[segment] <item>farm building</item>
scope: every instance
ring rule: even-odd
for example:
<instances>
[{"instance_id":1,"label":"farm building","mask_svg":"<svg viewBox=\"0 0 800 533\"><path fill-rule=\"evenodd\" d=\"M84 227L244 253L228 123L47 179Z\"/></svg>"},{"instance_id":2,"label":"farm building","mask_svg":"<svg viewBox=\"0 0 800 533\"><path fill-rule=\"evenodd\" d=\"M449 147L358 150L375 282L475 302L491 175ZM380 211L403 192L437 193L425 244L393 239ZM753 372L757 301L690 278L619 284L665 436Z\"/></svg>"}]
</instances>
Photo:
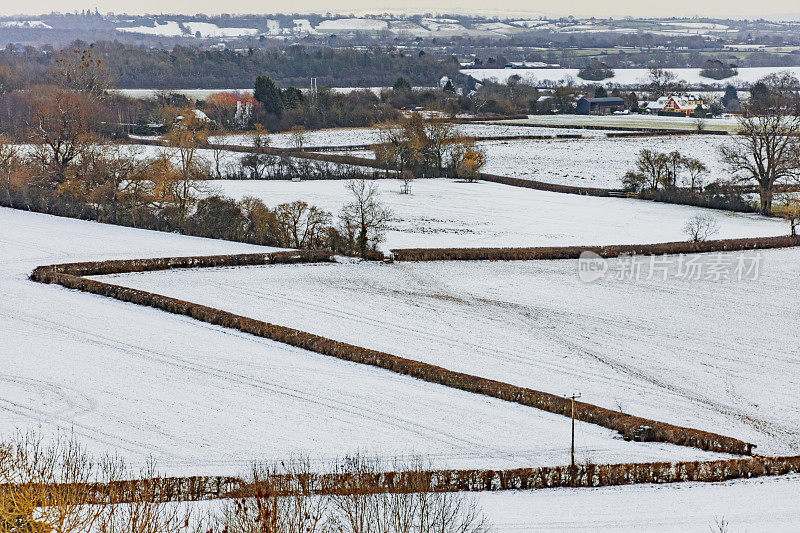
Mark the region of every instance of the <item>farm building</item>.
<instances>
[{"instance_id":1,"label":"farm building","mask_svg":"<svg viewBox=\"0 0 800 533\"><path fill-rule=\"evenodd\" d=\"M588 114L597 115L607 115L617 111L623 111L625 108L625 103L623 99L619 97L613 97L591 98L583 97L578 100L576 110L577 114L588 115Z\"/></svg>"}]
</instances>

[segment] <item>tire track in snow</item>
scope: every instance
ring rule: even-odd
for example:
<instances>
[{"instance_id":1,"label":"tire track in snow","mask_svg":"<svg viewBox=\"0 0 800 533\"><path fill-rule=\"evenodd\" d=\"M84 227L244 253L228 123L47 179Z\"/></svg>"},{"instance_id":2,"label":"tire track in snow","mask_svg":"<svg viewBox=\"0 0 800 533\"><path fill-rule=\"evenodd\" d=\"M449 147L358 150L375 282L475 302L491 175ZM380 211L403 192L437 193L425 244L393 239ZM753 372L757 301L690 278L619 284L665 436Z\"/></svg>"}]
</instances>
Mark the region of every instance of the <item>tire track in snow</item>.
<instances>
[{"instance_id":1,"label":"tire track in snow","mask_svg":"<svg viewBox=\"0 0 800 533\"><path fill-rule=\"evenodd\" d=\"M105 336L90 330L84 330L37 316L28 316L28 322L47 325L48 329L58 330L71 336L101 347L108 348L133 356L179 368L256 389L293 398L325 409L331 413L329 417L340 421L345 425L352 425L354 418L369 420L369 424L363 423L366 429L374 428L376 422L425 438L443 442L443 445L470 450L483 447L484 443L474 439L468 439L453 433L444 431L442 427L423 424L411 419L392 419L378 411L358 404L332 399L324 399L278 383L252 378L243 374L223 371L210 366L148 349ZM260 343L261 339L214 326L183 317L175 317L180 320L191 321L192 326L198 326L215 332L238 337L248 341ZM123 305L135 305L115 301ZM356 363L342 362L345 364L356 365Z\"/></svg>"}]
</instances>

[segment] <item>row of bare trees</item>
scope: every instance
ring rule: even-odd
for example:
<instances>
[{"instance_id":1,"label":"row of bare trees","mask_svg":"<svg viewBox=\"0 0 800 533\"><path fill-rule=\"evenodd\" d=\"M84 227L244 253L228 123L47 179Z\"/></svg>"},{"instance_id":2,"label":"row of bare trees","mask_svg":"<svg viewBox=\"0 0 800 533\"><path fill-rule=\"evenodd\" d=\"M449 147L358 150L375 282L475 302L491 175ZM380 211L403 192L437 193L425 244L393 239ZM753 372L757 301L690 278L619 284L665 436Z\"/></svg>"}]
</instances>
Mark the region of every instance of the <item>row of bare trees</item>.
<instances>
[{"instance_id":1,"label":"row of bare trees","mask_svg":"<svg viewBox=\"0 0 800 533\"><path fill-rule=\"evenodd\" d=\"M488 531L488 524L471 497L460 493L433 491L425 474L425 466L420 460L388 465L376 459L354 456L335 463L331 470L341 482L336 491L325 491L320 481L325 477L314 472L308 459L254 466L241 497L224 501L217 511L199 512L190 505L168 501L161 489L163 485L151 460L141 472L133 471L118 457L94 458L73 440L60 439L49 444L32 433L0 443L0 532L9 533L405 533L477 533ZM402 481L393 492L378 482L387 466ZM134 489L126 480L138 478Z\"/></svg>"},{"instance_id":2,"label":"row of bare trees","mask_svg":"<svg viewBox=\"0 0 800 533\"><path fill-rule=\"evenodd\" d=\"M329 249L335 252L365 258L372 258L382 240L393 213L380 200L380 193L376 183L364 180L351 180L344 183L348 200L335 218L332 213L303 201L280 204L274 208L268 208L260 198L246 197L240 201L218 196L208 196L198 200L193 214L189 217L186 231L194 235L282 247L304 249Z\"/></svg>"},{"instance_id":3,"label":"row of bare trees","mask_svg":"<svg viewBox=\"0 0 800 533\"><path fill-rule=\"evenodd\" d=\"M680 186L688 187L692 191L702 192L704 183L703 179L708 171L707 166L697 159L685 157L677 151L666 153L657 152L642 148L635 163L637 170L627 172L623 178L623 183L626 190L638 192L644 189L656 190L660 188L672 188Z\"/></svg>"}]
</instances>

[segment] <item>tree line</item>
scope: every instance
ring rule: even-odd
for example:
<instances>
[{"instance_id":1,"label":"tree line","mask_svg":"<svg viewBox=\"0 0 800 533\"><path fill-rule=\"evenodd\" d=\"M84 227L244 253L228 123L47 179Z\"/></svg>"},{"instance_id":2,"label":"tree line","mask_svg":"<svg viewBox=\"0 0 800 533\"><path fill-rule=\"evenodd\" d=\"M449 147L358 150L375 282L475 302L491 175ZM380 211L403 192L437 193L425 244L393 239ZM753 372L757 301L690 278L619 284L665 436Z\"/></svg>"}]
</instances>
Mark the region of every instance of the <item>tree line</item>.
<instances>
[{"instance_id":1,"label":"tree line","mask_svg":"<svg viewBox=\"0 0 800 533\"><path fill-rule=\"evenodd\" d=\"M124 88L197 88L236 89L250 87L257 76L266 74L282 86L309 87L309 77L317 78L319 86L346 87L390 87L398 75L402 75L416 85L433 85L444 75L454 77L459 75L459 63L449 58L440 59L428 54L394 49L390 47L346 48L308 47L298 44L276 49L250 49L244 52L231 50L210 50L177 45L170 50L143 48L105 42L94 43L90 46L80 41L64 49L91 49L94 55L105 63L116 86ZM11 46L0 51L0 66L14 67L25 83L42 83L53 66L55 53L52 49L22 48Z\"/></svg>"}]
</instances>

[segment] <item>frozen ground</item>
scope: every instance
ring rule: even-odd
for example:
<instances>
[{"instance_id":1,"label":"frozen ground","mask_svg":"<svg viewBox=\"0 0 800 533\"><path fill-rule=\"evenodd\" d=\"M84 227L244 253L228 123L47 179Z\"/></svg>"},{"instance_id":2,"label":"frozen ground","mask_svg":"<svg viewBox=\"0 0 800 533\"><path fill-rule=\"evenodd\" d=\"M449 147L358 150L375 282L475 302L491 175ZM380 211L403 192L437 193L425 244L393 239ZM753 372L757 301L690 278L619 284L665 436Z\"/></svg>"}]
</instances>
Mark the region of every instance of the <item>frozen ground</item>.
<instances>
[{"instance_id":1,"label":"frozen ground","mask_svg":"<svg viewBox=\"0 0 800 533\"><path fill-rule=\"evenodd\" d=\"M552 136L564 134L576 134L588 137L602 137L610 130L566 129L562 128L521 126L515 125L470 123L472 124L459 124L454 127L463 135L476 137L487 136L524 136L535 135ZM380 142L379 128L336 128L334 129L316 130L305 132L304 141L305 146L311 147L322 146L339 146L371 144ZM238 134L211 138L211 141L237 145L252 145L252 134ZM275 133L268 135L270 146L281 148L287 148L295 146L291 133Z\"/></svg>"},{"instance_id":2,"label":"frozen ground","mask_svg":"<svg viewBox=\"0 0 800 533\"><path fill-rule=\"evenodd\" d=\"M482 171L488 173L560 184L606 188L622 188L622 178L627 171L635 170L635 162L642 148L667 153L678 150L682 155L700 160L708 167L709 172L704 178L706 183L717 180L728 179L729 175L724 169L719 156L720 147L733 141L725 136L705 136L694 135L638 138L603 138L572 140L536 140L490 141L479 143L485 150L487 161Z\"/></svg>"},{"instance_id":3,"label":"frozen ground","mask_svg":"<svg viewBox=\"0 0 800 533\"><path fill-rule=\"evenodd\" d=\"M800 488L800 475L785 476L715 483L690 483L659 485L642 485L588 489L557 489L533 491L482 493L477 496L477 503L493 524L493 531L500 533L544 531L595 532L600 531L631 532L653 531L666 532L719 532L718 524L724 520L730 532L765 531L776 533L796 532L798 525L798 492Z\"/></svg>"},{"instance_id":4,"label":"frozen ground","mask_svg":"<svg viewBox=\"0 0 800 533\"><path fill-rule=\"evenodd\" d=\"M622 259L610 261L606 276L589 284L579 279L577 261L395 263L299 266L295 268L250 268L133 274L113 277L114 282L177 297L464 372L558 394L582 393L582 400L632 414L726 434L757 444L763 454L800 454L800 349L796 341L800 249L693 256L693 264L674 257L659 258L651 267L650 259L640 258L636 268ZM592 460L606 463L608 458L595 453Z\"/></svg>"},{"instance_id":5,"label":"frozen ground","mask_svg":"<svg viewBox=\"0 0 800 533\"><path fill-rule=\"evenodd\" d=\"M787 225L779 220L674 205L619 198L603 198L553 193L484 182L466 183L445 179L421 179L413 182L410 195L399 194L399 183L394 180L377 180L382 200L392 209L393 217L382 248L514 246L645 243L686 240L681 228L691 216L703 212L712 214L720 223L719 238L788 234ZM209 182L209 189L236 199L251 195L262 199L271 206L300 199L336 214L349 199L343 181L309 181L305 182L240 180Z\"/></svg>"},{"instance_id":6,"label":"frozen ground","mask_svg":"<svg viewBox=\"0 0 800 533\"><path fill-rule=\"evenodd\" d=\"M569 420L559 416L429 384L373 368L344 362L140 306L28 281L27 276L36 265L85 260L246 252L264 248L98 224L0 208L0 332L0 436L33 429L49 437L57 432L72 434L96 453L111 451L140 466L151 455L165 473L178 475L240 473L255 459L277 460L306 453L315 463L358 451L390 458L413 453L426 455L435 466L499 468L567 463ZM579 457L634 461L669 460L715 457L686 447L625 443L609 430L579 423Z\"/></svg>"}]
</instances>

